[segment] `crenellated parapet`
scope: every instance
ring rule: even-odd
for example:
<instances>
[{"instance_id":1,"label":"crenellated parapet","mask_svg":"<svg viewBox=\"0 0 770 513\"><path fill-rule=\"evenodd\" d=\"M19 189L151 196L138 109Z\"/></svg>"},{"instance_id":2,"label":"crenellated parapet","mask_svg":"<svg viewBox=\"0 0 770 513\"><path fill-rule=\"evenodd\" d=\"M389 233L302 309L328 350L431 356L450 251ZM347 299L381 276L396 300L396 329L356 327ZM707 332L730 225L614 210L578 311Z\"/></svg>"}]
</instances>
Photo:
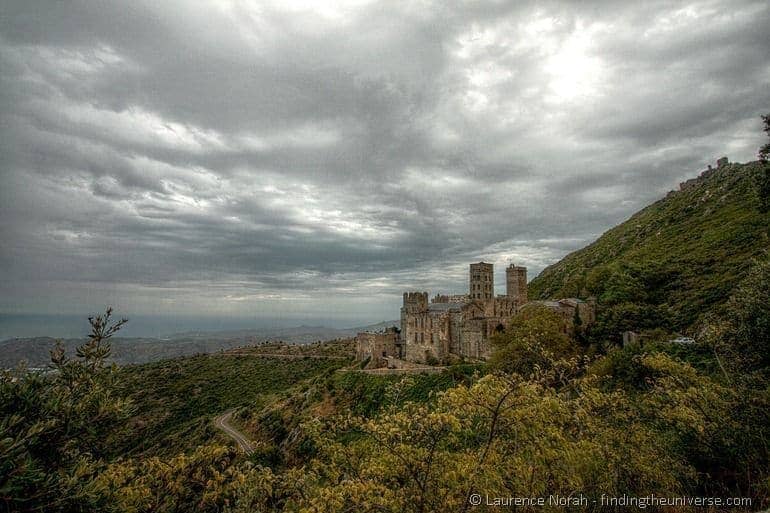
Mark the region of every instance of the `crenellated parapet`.
<instances>
[{"instance_id":1,"label":"crenellated parapet","mask_svg":"<svg viewBox=\"0 0 770 513\"><path fill-rule=\"evenodd\" d=\"M407 292L403 294L403 307L409 311L417 311L427 309L428 305L428 292Z\"/></svg>"}]
</instances>

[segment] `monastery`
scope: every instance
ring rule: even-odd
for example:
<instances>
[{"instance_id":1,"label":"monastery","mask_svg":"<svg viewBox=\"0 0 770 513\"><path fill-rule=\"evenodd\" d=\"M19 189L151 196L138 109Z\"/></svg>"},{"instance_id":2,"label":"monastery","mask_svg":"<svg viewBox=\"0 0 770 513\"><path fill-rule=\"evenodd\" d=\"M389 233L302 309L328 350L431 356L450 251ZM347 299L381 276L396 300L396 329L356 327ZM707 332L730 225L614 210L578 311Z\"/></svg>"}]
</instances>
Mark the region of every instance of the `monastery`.
<instances>
[{"instance_id":1,"label":"monastery","mask_svg":"<svg viewBox=\"0 0 770 513\"><path fill-rule=\"evenodd\" d=\"M512 317L520 310L530 304L543 304L563 316L565 332L571 332L576 309L583 324L591 324L595 318L595 302L571 298L552 301L527 301L527 268L511 264L506 269L506 294L494 296L494 268L492 263L480 262L469 265L469 284L468 295L436 295L429 301L427 292L404 292L401 310L400 330L394 327L379 333L359 333L356 338L357 358L362 361L369 358L369 367L391 366L398 361L433 364L444 363L459 359L486 360L491 354L490 338L496 332L504 331Z\"/></svg>"}]
</instances>

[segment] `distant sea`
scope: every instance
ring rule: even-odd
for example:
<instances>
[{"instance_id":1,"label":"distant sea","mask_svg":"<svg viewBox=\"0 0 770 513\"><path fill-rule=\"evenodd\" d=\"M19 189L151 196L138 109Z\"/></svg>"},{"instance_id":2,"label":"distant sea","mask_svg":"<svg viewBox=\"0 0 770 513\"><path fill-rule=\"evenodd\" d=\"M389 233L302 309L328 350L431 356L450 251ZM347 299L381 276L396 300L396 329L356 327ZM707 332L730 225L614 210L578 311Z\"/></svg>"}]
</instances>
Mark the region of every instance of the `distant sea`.
<instances>
[{"instance_id":1,"label":"distant sea","mask_svg":"<svg viewBox=\"0 0 770 513\"><path fill-rule=\"evenodd\" d=\"M335 319L311 317L254 318L198 317L130 315L117 312L117 318L124 316L130 320L120 332L120 336L129 337L156 337L161 338L172 334L186 332L206 332L217 331L293 327L302 325L309 326L321 326L333 328L348 328L370 324L381 320L365 320L349 318ZM0 313L0 339L39 337L48 336L56 338L72 338L83 337L89 333L88 315L40 315L6 314Z\"/></svg>"}]
</instances>

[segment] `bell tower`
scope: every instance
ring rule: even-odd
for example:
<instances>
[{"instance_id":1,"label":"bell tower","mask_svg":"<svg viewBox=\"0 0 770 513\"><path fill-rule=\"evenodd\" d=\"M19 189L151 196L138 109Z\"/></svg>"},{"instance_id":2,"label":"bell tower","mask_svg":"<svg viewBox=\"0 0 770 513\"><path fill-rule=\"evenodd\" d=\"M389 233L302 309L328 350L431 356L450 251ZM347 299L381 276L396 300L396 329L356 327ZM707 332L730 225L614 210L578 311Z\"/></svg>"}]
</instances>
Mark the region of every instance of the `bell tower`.
<instances>
[{"instance_id":1,"label":"bell tower","mask_svg":"<svg viewBox=\"0 0 770 513\"><path fill-rule=\"evenodd\" d=\"M469 275L469 295L471 300L485 300L494 298L494 283L493 264L482 262L470 264Z\"/></svg>"},{"instance_id":2,"label":"bell tower","mask_svg":"<svg viewBox=\"0 0 770 513\"><path fill-rule=\"evenodd\" d=\"M528 301L527 294L527 269L528 268L511 264L506 269L506 295L517 300L518 305L522 305Z\"/></svg>"}]
</instances>

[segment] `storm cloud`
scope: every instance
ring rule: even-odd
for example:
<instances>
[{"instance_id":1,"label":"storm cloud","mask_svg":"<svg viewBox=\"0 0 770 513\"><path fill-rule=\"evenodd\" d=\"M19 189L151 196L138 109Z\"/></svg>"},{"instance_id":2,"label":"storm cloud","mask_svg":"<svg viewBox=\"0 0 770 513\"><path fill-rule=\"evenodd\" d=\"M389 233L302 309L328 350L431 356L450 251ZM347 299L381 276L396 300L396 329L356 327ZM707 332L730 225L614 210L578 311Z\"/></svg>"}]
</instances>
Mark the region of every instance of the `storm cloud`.
<instances>
[{"instance_id":1,"label":"storm cloud","mask_svg":"<svg viewBox=\"0 0 770 513\"><path fill-rule=\"evenodd\" d=\"M760 115L770 111L770 6L766 1L706 2L308 2L41 2L3 1L0 21L0 313L83 313L111 304L126 315L159 312L237 316L278 313L377 320L396 317L403 289L464 292L468 263L482 259L496 263L499 285L507 262L529 266L530 276L591 240L724 155L738 161L752 160L763 139Z\"/></svg>"}]
</instances>

